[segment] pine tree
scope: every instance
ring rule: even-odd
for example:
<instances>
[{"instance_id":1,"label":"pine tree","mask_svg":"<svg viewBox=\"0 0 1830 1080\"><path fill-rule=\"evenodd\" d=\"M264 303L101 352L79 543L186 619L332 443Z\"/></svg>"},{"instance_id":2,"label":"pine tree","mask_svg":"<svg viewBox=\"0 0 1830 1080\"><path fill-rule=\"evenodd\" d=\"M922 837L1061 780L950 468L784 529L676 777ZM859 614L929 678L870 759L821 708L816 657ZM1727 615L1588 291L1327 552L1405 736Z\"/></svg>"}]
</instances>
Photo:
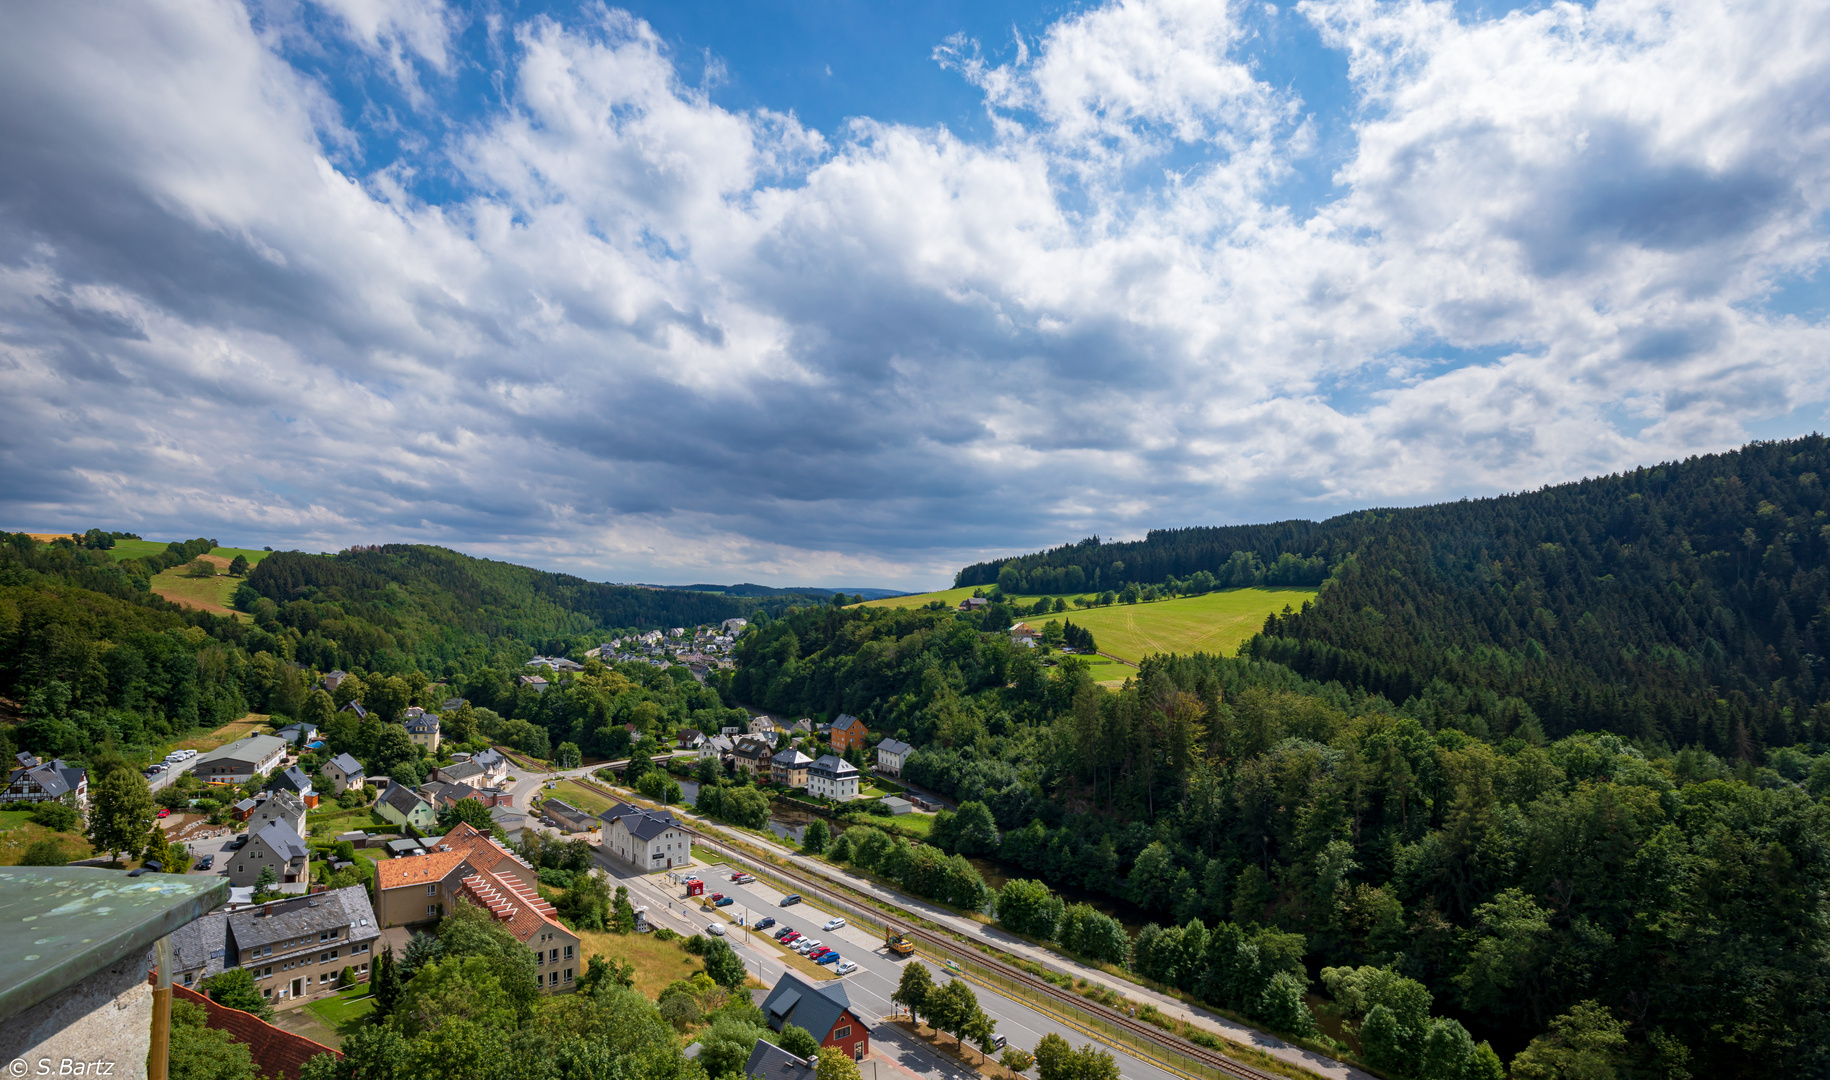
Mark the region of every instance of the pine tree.
<instances>
[{"instance_id":1,"label":"pine tree","mask_svg":"<svg viewBox=\"0 0 1830 1080\"><path fill-rule=\"evenodd\" d=\"M402 991L402 984L391 946L385 948L371 973L370 986L376 1005L376 1013L383 1018L389 1015L397 1004Z\"/></svg>"}]
</instances>

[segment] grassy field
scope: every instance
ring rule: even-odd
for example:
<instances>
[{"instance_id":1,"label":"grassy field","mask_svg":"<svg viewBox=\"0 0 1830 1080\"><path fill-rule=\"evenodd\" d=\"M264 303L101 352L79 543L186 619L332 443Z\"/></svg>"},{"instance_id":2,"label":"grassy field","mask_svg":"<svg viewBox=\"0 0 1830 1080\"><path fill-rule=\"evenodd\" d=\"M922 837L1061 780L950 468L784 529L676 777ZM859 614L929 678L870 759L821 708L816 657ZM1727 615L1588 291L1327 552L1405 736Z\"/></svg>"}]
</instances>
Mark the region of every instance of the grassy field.
<instances>
[{"instance_id":1,"label":"grassy field","mask_svg":"<svg viewBox=\"0 0 1830 1080\"><path fill-rule=\"evenodd\" d=\"M373 1013L376 1004L367 984L363 983L329 997L310 1002L304 1007L346 1038Z\"/></svg>"},{"instance_id":2,"label":"grassy field","mask_svg":"<svg viewBox=\"0 0 1830 1080\"><path fill-rule=\"evenodd\" d=\"M42 839L55 839L62 844L65 855L72 860L91 858L94 853L87 839L76 835L54 832L32 822L31 811L25 810L0 811L0 866L16 865L31 844Z\"/></svg>"},{"instance_id":3,"label":"grassy field","mask_svg":"<svg viewBox=\"0 0 1830 1080\"><path fill-rule=\"evenodd\" d=\"M1154 653L1234 653L1239 645L1261 629L1268 614L1282 611L1286 605L1294 609L1315 596L1315 588L1247 588L1218 591L1204 595L1133 605L1122 604L1027 620L1034 624L1053 618L1072 618L1075 624L1093 632L1100 651L1135 663Z\"/></svg>"},{"instance_id":4,"label":"grassy field","mask_svg":"<svg viewBox=\"0 0 1830 1080\"><path fill-rule=\"evenodd\" d=\"M167 600L213 613L246 619L246 615L234 611L231 604L235 591L244 579L227 575L227 571L235 557L244 556L252 564L258 564L269 552L255 550L218 547L201 558L217 567L218 575L210 578L190 577L183 565L162 571L151 579L151 591ZM146 541L117 541L117 552L121 544L150 545L162 551L164 545ZM116 557L123 558L148 553L141 551Z\"/></svg>"},{"instance_id":5,"label":"grassy field","mask_svg":"<svg viewBox=\"0 0 1830 1080\"><path fill-rule=\"evenodd\" d=\"M634 966L635 988L652 1000L671 982L688 978L701 967L699 959L685 952L680 941L658 941L653 934L635 934L623 935L607 932L579 931L581 957L579 970L583 971L591 956L601 954L609 958L625 961Z\"/></svg>"},{"instance_id":6,"label":"grassy field","mask_svg":"<svg viewBox=\"0 0 1830 1080\"><path fill-rule=\"evenodd\" d=\"M1133 605L1116 604L1102 608L1078 609L1045 616L1024 616L1021 620L1039 626L1049 619L1068 619L1093 631L1101 652L1135 663L1156 652L1232 652L1263 625L1265 617L1287 605L1297 609L1317 592L1307 588L1247 588L1218 591L1204 595ZM974 592L974 586L865 602L865 607L919 607L938 599L954 606ZM1096 681L1117 683L1132 673L1127 667L1103 658L1089 657ZM1011 597L1021 605L1033 605L1038 596ZM1074 596L1064 596L1071 606Z\"/></svg>"},{"instance_id":7,"label":"grassy field","mask_svg":"<svg viewBox=\"0 0 1830 1080\"><path fill-rule=\"evenodd\" d=\"M570 780L562 781L550 790L542 787L541 796L556 798L578 809L586 811L596 816L610 809L614 801L601 794Z\"/></svg>"},{"instance_id":8,"label":"grassy field","mask_svg":"<svg viewBox=\"0 0 1830 1080\"><path fill-rule=\"evenodd\" d=\"M166 550L167 542L144 540L116 540L113 548L109 549L111 555L117 561L157 554Z\"/></svg>"},{"instance_id":9,"label":"grassy field","mask_svg":"<svg viewBox=\"0 0 1830 1080\"><path fill-rule=\"evenodd\" d=\"M250 713L243 717L206 734L193 737L173 744L169 749L193 749L202 754L252 733L268 733L268 714Z\"/></svg>"}]
</instances>

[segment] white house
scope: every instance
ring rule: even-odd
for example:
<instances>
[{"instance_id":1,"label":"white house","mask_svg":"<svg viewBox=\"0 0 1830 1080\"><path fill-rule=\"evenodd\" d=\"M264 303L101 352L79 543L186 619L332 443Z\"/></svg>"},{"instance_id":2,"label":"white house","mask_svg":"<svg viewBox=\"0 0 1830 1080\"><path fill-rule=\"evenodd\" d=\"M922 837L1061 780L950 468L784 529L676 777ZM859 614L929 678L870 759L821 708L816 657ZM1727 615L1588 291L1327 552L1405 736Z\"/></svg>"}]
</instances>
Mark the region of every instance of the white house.
<instances>
[{"instance_id":1,"label":"white house","mask_svg":"<svg viewBox=\"0 0 1830 1080\"><path fill-rule=\"evenodd\" d=\"M859 774L856 768L841 758L828 754L817 759L809 768L807 789L809 794L839 801L849 801L857 798L859 793Z\"/></svg>"},{"instance_id":2,"label":"white house","mask_svg":"<svg viewBox=\"0 0 1830 1080\"><path fill-rule=\"evenodd\" d=\"M876 768L878 772L894 775L900 775L907 760L913 749L912 745L893 739L884 739L876 746Z\"/></svg>"},{"instance_id":3,"label":"white house","mask_svg":"<svg viewBox=\"0 0 1830 1080\"><path fill-rule=\"evenodd\" d=\"M626 861L645 871L669 869L687 864L691 857L691 838L671 812L649 810L623 803L618 804L599 816L603 823L601 846L610 850Z\"/></svg>"}]
</instances>

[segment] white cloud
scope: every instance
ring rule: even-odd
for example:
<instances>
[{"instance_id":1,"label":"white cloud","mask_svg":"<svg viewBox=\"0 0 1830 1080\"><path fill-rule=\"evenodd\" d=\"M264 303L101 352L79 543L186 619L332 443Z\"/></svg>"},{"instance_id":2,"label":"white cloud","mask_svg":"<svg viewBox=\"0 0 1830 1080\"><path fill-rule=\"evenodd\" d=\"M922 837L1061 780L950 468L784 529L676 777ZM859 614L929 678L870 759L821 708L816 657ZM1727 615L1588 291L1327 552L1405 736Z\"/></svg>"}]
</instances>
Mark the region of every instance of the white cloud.
<instances>
[{"instance_id":1,"label":"white cloud","mask_svg":"<svg viewBox=\"0 0 1830 1080\"><path fill-rule=\"evenodd\" d=\"M0 437L0 505L21 525L236 532L309 547L414 537L619 579L924 584L980 553L1155 526L1277 517L1531 485L1738 442L1760 420L1823 407L1825 327L1760 311L1772 282L1822 263L1830 14L1803 4L1598 2L1464 22L1446 5L1313 0L1299 8L1351 62L1355 143L1336 180L1346 195L1303 220L1273 195L1309 151L1304 102L1255 74L1243 6L1118 0L1063 19L998 68L956 39L940 55L983 89L999 133L987 143L865 118L830 140L784 113L728 111L685 82L650 27L613 9L491 28L507 62L506 104L413 163L452 170L466 193L435 207L411 196L397 167L361 177L338 171L325 96L235 4L19 5L0 45L0 386L18 419ZM384 73L451 70L460 16L435 3L344 3L323 5Z\"/></svg>"}]
</instances>

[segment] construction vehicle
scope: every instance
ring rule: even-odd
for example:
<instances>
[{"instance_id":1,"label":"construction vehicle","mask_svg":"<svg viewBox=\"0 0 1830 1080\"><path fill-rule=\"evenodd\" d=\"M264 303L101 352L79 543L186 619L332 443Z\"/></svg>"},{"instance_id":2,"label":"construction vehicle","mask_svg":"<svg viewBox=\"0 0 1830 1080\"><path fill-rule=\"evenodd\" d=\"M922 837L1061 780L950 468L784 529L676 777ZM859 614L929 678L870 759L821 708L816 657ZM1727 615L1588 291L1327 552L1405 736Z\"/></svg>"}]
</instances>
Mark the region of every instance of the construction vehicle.
<instances>
[{"instance_id":1,"label":"construction vehicle","mask_svg":"<svg viewBox=\"0 0 1830 1080\"><path fill-rule=\"evenodd\" d=\"M908 956L914 952L914 943L906 938L892 927L888 927L886 931L884 946L887 951L898 956Z\"/></svg>"}]
</instances>

